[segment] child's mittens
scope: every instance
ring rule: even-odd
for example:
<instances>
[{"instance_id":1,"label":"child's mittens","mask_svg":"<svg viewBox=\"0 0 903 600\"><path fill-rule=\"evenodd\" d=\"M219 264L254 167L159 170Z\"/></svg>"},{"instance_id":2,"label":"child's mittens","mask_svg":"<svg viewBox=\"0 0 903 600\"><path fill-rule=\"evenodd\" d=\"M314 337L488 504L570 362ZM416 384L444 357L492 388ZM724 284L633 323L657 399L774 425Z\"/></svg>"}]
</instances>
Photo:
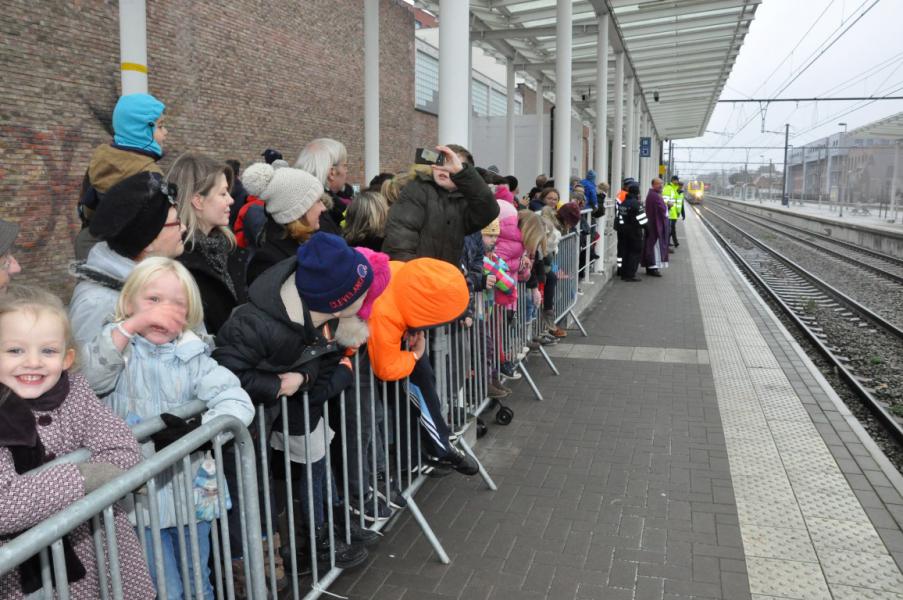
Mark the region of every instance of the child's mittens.
<instances>
[{"instance_id":1,"label":"child's mittens","mask_svg":"<svg viewBox=\"0 0 903 600\"><path fill-rule=\"evenodd\" d=\"M163 413L159 416L167 427L150 436L154 443L157 452L177 441L192 431L200 427L201 423L200 417L196 417L186 420L172 414L167 413ZM197 450L207 450L212 448L212 444L208 442L199 447Z\"/></svg>"},{"instance_id":2,"label":"child's mittens","mask_svg":"<svg viewBox=\"0 0 903 600\"><path fill-rule=\"evenodd\" d=\"M88 494L108 483L123 473L123 470L113 464L105 463L82 463L77 466L84 480L85 493Z\"/></svg>"}]
</instances>

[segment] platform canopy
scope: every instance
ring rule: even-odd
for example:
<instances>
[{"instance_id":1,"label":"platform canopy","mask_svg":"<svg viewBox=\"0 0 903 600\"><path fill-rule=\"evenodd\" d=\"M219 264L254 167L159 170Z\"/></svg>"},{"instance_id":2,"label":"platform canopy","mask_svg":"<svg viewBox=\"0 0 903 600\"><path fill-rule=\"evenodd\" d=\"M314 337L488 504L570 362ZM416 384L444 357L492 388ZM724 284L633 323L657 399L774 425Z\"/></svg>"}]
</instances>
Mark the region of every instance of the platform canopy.
<instances>
[{"instance_id":1,"label":"platform canopy","mask_svg":"<svg viewBox=\"0 0 903 600\"><path fill-rule=\"evenodd\" d=\"M609 38L612 51L627 50L628 74L636 73L639 91L659 137L675 139L701 136L730 73L761 0L573 0L573 24L572 79L575 107L588 118L594 114L598 28L600 15L612 14ZM471 41L496 57L514 60L515 69L547 85L555 81L556 27L556 0L471 0ZM418 5L439 15L439 0L415 0ZM610 69L614 68L614 55L610 53ZM656 91L660 101L653 100ZM609 76L609 86L615 79Z\"/></svg>"},{"instance_id":2,"label":"platform canopy","mask_svg":"<svg viewBox=\"0 0 903 600\"><path fill-rule=\"evenodd\" d=\"M903 111L896 114L863 126L850 131L848 135L852 137L873 138L883 138L899 140L903 139Z\"/></svg>"}]
</instances>

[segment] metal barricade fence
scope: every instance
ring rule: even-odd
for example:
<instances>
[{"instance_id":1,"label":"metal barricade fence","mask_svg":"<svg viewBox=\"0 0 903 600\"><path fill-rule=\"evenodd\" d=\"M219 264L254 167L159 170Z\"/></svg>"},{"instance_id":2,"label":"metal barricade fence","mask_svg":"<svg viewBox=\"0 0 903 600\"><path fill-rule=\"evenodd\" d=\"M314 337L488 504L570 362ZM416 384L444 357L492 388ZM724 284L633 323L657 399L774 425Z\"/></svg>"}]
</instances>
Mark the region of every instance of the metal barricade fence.
<instances>
[{"instance_id":1,"label":"metal barricade fence","mask_svg":"<svg viewBox=\"0 0 903 600\"><path fill-rule=\"evenodd\" d=\"M8 574L35 555L39 556L42 588L28 597L66 600L71 596L62 538L83 524L89 525L95 553L100 599L124 599L124 588L116 530L114 507L128 511L146 560L152 557L158 598L168 599L161 533L161 501L171 501L177 521L175 529L180 558L179 575L186 598L204 589L200 548L205 541L199 538L194 486L197 469L189 456L201 446L212 442L216 475L216 496L210 538L214 570L213 581L217 598L234 598L228 540L229 532L227 515L229 493L224 476L222 446L231 434L239 485L231 492L249 514L257 514L257 474L252 440L245 426L234 417L222 416L211 420L84 497L0 546L0 575ZM248 591L255 599L266 595L262 553L259 546L243 547ZM142 440L166 426L158 416L133 427L136 438ZM49 462L34 471L39 472L61 463L80 463L90 460L89 451L81 450ZM242 519L241 535L244 540L262 539L259 523L256 519ZM173 412L184 418L199 414L205 408L202 402L192 402Z\"/></svg>"},{"instance_id":2,"label":"metal barricade fence","mask_svg":"<svg viewBox=\"0 0 903 600\"><path fill-rule=\"evenodd\" d=\"M576 314L575 309L577 305L579 290L580 233L577 229L563 236L559 243L557 255L553 262L553 271L557 278L557 283L554 296L554 320L556 324L568 318L574 321L585 338L588 334Z\"/></svg>"},{"instance_id":3,"label":"metal barricade fence","mask_svg":"<svg viewBox=\"0 0 903 600\"><path fill-rule=\"evenodd\" d=\"M344 559L339 556L362 530L379 533L395 523L391 517L407 508L443 564L450 560L414 498L432 467L426 459L438 425L425 411L424 387L434 386L450 441L476 462L485 485L494 491L496 485L465 438L478 417L498 402L488 398L487 389L506 367L520 372L538 400L543 397L526 364L530 351L538 353L557 376L555 364L538 340L542 330L541 307L532 304L532 291L519 281L516 303L509 307L495 304L491 294L477 294L471 326L458 321L428 331L430 372L388 383L374 378L364 347L352 357L353 383L346 391L322 404L322 418L312 423L310 393L304 392L302 401L281 397L274 407L258 407L255 422L246 430L233 419L216 419L151 457L116 480L0 548L0 573L5 573L52 542L53 560L61 560L59 538L85 520L93 519L99 556L102 549L99 516L112 518L110 504L145 484L148 495L136 494L136 523L143 548L152 553L158 582L165 580L161 548L158 489L154 477L170 467L178 472L171 489L178 519L179 576L187 598L203 588L195 513L189 510L193 476L189 453L209 440L214 440L219 513L212 523L211 543L212 575L217 599L283 597L282 586L291 598L316 598L323 594L343 570ZM572 313L576 303L580 233L574 232L562 238L557 259L561 275L555 297L556 321ZM133 430L140 440L163 427L158 417L140 424ZM178 416L187 417L204 411L202 403L183 406ZM235 451L216 435L226 430L235 436ZM276 569L284 558L287 581L281 581ZM299 413L304 425L291 426L289 415ZM116 557L115 539L105 556ZM113 599L121 589L113 575ZM226 490L231 492L232 510L227 510ZM234 454L235 470L224 468ZM236 589L235 582L243 580L245 590ZM168 597L162 584L159 597ZM72 459L87 459L76 452Z\"/></svg>"}]
</instances>

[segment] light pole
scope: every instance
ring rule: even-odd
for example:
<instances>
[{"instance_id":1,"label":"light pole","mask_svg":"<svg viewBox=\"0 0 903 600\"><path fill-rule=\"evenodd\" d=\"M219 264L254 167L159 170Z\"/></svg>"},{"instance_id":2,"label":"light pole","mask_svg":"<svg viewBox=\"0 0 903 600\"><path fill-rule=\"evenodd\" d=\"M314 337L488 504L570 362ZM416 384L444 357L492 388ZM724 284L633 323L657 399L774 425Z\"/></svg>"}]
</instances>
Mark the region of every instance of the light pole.
<instances>
[{"instance_id":1,"label":"light pole","mask_svg":"<svg viewBox=\"0 0 903 600\"><path fill-rule=\"evenodd\" d=\"M840 185L842 181L847 162L846 159L846 155L844 155L843 167L839 178L838 179L838 217L843 217L843 213L844 195L845 189ZM843 127L843 133L844 137L838 141L843 143L845 147L845 137L847 130L847 122L841 122L836 125Z\"/></svg>"},{"instance_id":2,"label":"light pole","mask_svg":"<svg viewBox=\"0 0 903 600\"><path fill-rule=\"evenodd\" d=\"M756 190L760 205L762 202L762 196L761 191L757 185L757 190ZM765 156L764 155L760 155L760 165L759 167L760 171L759 171L761 176L761 170L762 165L764 165L764 160ZM770 179L769 181L769 188L770 186Z\"/></svg>"}]
</instances>

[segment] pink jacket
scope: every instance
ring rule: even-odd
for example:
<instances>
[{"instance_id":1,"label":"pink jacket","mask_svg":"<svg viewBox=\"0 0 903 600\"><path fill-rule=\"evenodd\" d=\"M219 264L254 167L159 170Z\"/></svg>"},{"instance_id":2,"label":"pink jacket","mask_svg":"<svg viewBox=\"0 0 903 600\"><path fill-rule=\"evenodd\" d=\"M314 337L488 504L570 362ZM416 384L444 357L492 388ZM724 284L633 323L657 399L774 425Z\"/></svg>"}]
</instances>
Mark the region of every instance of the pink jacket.
<instances>
[{"instance_id":1,"label":"pink jacket","mask_svg":"<svg viewBox=\"0 0 903 600\"><path fill-rule=\"evenodd\" d=\"M136 441L128 427L105 406L99 400L81 375L70 375L70 391L64 402L55 410L35 413L38 423L38 433L48 455L60 456L81 448L89 448L92 453L91 462L110 463L125 469L135 466L142 458ZM35 475L16 473L11 453L6 447L0 447L0 537L25 531L85 496L84 481L76 465L67 464L55 466ZM137 536L125 513L117 507L115 511L116 533L125 598L139 600L155 598L155 593ZM70 582L70 597L74 600L94 600L100 597L98 573L91 529L83 523L69 533L69 539L86 572L85 577L76 582ZM13 600L23 598L17 569L0 577L0 598Z\"/></svg>"},{"instance_id":2,"label":"pink jacket","mask_svg":"<svg viewBox=\"0 0 903 600\"><path fill-rule=\"evenodd\" d=\"M528 271L524 277L519 271L524 250L521 233L518 227L518 222L516 214L500 220L500 232L495 251L509 266L509 272L520 281L525 281L529 275ZM516 306L517 298L517 292L516 287L511 294L506 294L496 291L495 300L496 304L512 309Z\"/></svg>"}]
</instances>

